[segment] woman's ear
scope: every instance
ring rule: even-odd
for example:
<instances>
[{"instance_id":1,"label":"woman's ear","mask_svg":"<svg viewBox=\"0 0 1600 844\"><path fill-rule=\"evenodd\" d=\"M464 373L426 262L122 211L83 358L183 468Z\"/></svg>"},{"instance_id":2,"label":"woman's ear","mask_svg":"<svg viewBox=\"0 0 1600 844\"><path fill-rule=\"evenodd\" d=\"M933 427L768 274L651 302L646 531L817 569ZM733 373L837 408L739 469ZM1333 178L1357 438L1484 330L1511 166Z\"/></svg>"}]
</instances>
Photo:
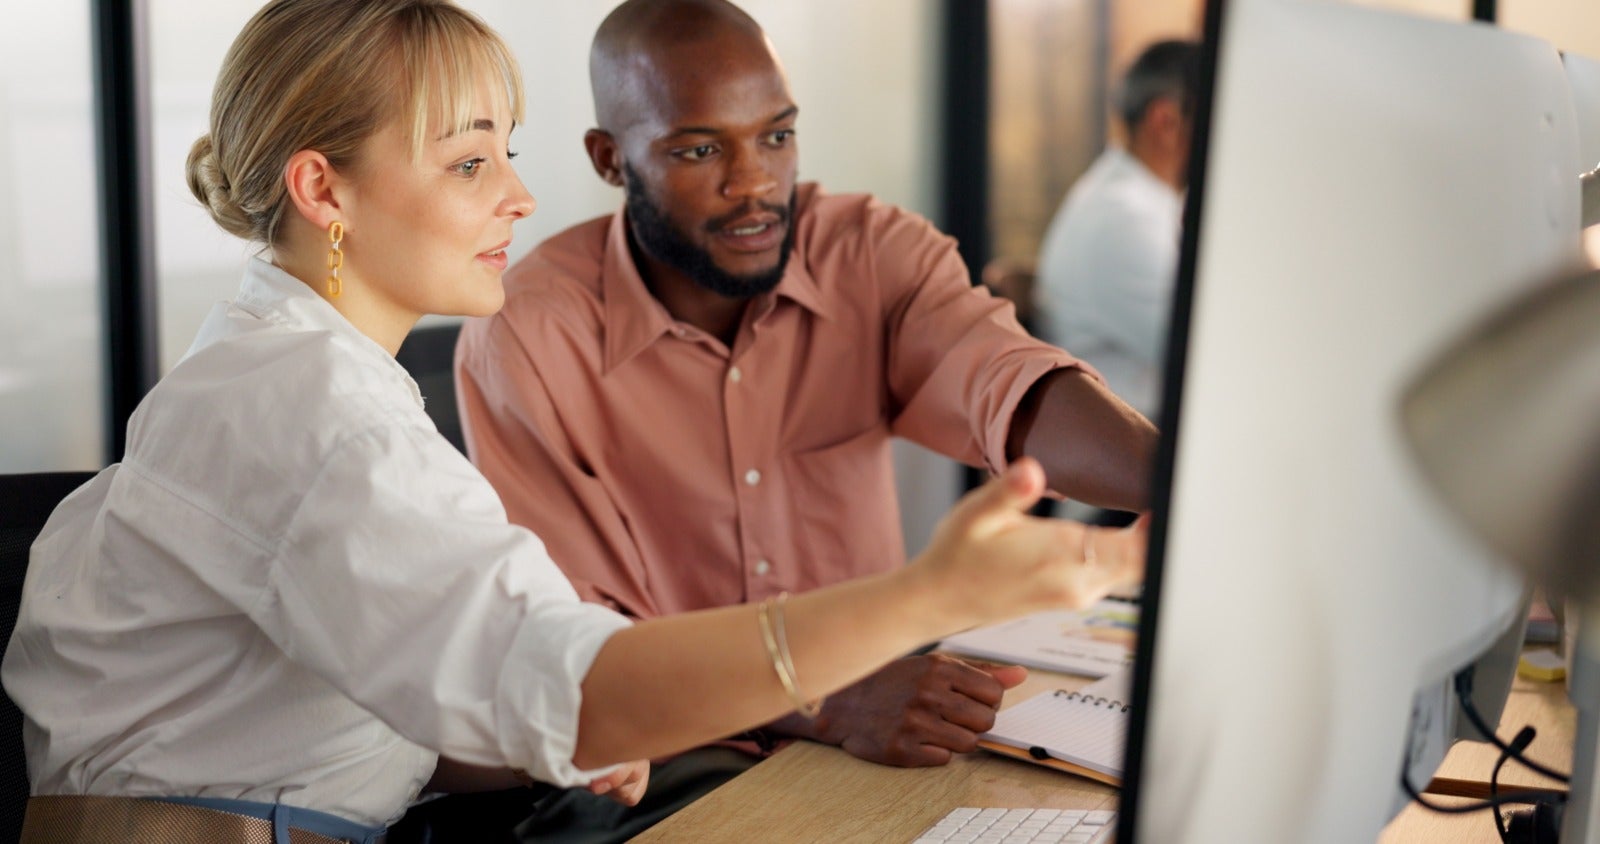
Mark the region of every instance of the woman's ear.
<instances>
[{"instance_id":1,"label":"woman's ear","mask_svg":"<svg viewBox=\"0 0 1600 844\"><path fill-rule=\"evenodd\" d=\"M345 209L341 207L340 196L344 182L340 175L323 154L314 150L306 149L293 153L286 166L284 176L288 196L298 213L319 230L325 230L336 220L343 221Z\"/></svg>"}]
</instances>

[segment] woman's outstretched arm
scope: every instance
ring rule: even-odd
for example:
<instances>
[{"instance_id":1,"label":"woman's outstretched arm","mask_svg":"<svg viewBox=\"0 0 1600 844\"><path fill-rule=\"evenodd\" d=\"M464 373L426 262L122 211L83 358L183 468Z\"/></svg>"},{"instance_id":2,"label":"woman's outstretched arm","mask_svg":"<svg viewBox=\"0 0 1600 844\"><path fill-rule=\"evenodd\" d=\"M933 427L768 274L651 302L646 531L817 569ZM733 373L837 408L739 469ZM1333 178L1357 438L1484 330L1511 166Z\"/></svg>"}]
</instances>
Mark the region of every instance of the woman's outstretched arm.
<instances>
[{"instance_id":1,"label":"woman's outstretched arm","mask_svg":"<svg viewBox=\"0 0 1600 844\"><path fill-rule=\"evenodd\" d=\"M1105 531L1070 522L1025 516L1044 488L1043 474L1036 462L1024 458L1002 476L963 498L942 522L927 550L907 568L794 596L782 610L799 692L809 699L839 690L907 651L966 628L1047 608L1088 605L1114 587L1137 581L1143 571L1145 534L1142 523L1124 531ZM601 648L583 682L578 739L573 762L585 769L680 751L769 721L796 707L781 682L761 629L758 606L744 605L649 620L614 634Z\"/></svg>"}]
</instances>

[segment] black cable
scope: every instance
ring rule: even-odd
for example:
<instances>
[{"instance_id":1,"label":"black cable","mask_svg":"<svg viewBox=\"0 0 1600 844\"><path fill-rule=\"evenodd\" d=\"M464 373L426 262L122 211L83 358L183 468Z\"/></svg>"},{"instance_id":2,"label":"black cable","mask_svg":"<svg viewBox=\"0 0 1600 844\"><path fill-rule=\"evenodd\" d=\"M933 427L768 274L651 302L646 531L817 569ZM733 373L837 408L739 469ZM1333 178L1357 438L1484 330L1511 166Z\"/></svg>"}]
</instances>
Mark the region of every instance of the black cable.
<instances>
[{"instance_id":1,"label":"black cable","mask_svg":"<svg viewBox=\"0 0 1600 844\"><path fill-rule=\"evenodd\" d=\"M1413 746L1409 741L1404 754L1400 779L1400 784L1409 797L1419 805L1431 811L1444 814L1461 814L1481 811L1512 803L1523 804L1564 803L1568 797L1565 793L1553 794L1545 792L1523 790L1501 795L1494 795L1489 799L1468 804L1450 805L1430 802L1409 780ZM1520 751L1511 751L1508 746L1502 746L1502 750L1508 752L1515 758ZM1457 689L1462 688L1458 677Z\"/></svg>"},{"instance_id":2,"label":"black cable","mask_svg":"<svg viewBox=\"0 0 1600 844\"><path fill-rule=\"evenodd\" d=\"M1491 801L1498 796L1498 778L1505 763L1512 758L1512 749L1519 753L1529 745L1536 735L1535 729L1531 726L1525 726L1510 743L1509 747L1501 752L1491 774L1489 785L1489 794ZM1503 844L1509 844L1509 832L1499 805L1495 804L1493 810L1496 827Z\"/></svg>"},{"instance_id":3,"label":"black cable","mask_svg":"<svg viewBox=\"0 0 1600 844\"><path fill-rule=\"evenodd\" d=\"M1565 784L1570 783L1570 777L1547 767L1523 756L1520 750L1514 750L1489 727L1472 702L1472 670L1470 667L1456 675L1455 686L1462 710L1479 733L1499 749L1529 769Z\"/></svg>"}]
</instances>

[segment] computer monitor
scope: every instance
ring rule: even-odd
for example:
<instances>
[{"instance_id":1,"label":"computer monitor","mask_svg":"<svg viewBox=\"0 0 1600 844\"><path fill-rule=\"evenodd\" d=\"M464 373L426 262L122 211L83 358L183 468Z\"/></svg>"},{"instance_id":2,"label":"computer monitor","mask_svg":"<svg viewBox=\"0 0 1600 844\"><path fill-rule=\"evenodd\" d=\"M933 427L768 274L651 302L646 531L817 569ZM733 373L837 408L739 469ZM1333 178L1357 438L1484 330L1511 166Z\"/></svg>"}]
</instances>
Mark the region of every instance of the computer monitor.
<instances>
[{"instance_id":1,"label":"computer monitor","mask_svg":"<svg viewBox=\"0 0 1600 844\"><path fill-rule=\"evenodd\" d=\"M1301 843L1371 841L1406 802L1399 779L1408 758L1411 782L1425 786L1454 736L1451 679L1516 626L1524 584L1445 510L1420 477L1402 441L1398 401L1411 376L1447 341L1492 308L1575 258L1578 251L1578 154L1573 110L1558 52L1549 44L1484 25L1428 20L1339 3L1234 0L1212 3L1183 252L1173 320L1144 610L1136 664L1119 840L1150 842L1264 841Z\"/></svg>"}]
</instances>

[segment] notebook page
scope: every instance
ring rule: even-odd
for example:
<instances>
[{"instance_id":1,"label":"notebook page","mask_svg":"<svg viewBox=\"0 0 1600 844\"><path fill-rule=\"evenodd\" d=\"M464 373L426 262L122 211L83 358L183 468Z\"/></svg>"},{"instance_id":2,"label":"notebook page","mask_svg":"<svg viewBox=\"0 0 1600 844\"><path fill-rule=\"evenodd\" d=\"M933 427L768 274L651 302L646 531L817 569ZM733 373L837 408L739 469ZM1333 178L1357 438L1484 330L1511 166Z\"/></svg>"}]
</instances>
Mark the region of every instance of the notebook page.
<instances>
[{"instance_id":1,"label":"notebook page","mask_svg":"<svg viewBox=\"0 0 1600 844\"><path fill-rule=\"evenodd\" d=\"M999 713L993 728L982 737L1003 744L1025 749L1038 748L1053 757L1114 776L1121 777L1128 718L1124 705L1100 702L1063 692L1052 692L1039 695Z\"/></svg>"},{"instance_id":2,"label":"notebook page","mask_svg":"<svg viewBox=\"0 0 1600 844\"><path fill-rule=\"evenodd\" d=\"M1131 699L1132 672L1130 668L1124 668L1078 690L1081 696L1089 698L1102 698L1125 703Z\"/></svg>"}]
</instances>

